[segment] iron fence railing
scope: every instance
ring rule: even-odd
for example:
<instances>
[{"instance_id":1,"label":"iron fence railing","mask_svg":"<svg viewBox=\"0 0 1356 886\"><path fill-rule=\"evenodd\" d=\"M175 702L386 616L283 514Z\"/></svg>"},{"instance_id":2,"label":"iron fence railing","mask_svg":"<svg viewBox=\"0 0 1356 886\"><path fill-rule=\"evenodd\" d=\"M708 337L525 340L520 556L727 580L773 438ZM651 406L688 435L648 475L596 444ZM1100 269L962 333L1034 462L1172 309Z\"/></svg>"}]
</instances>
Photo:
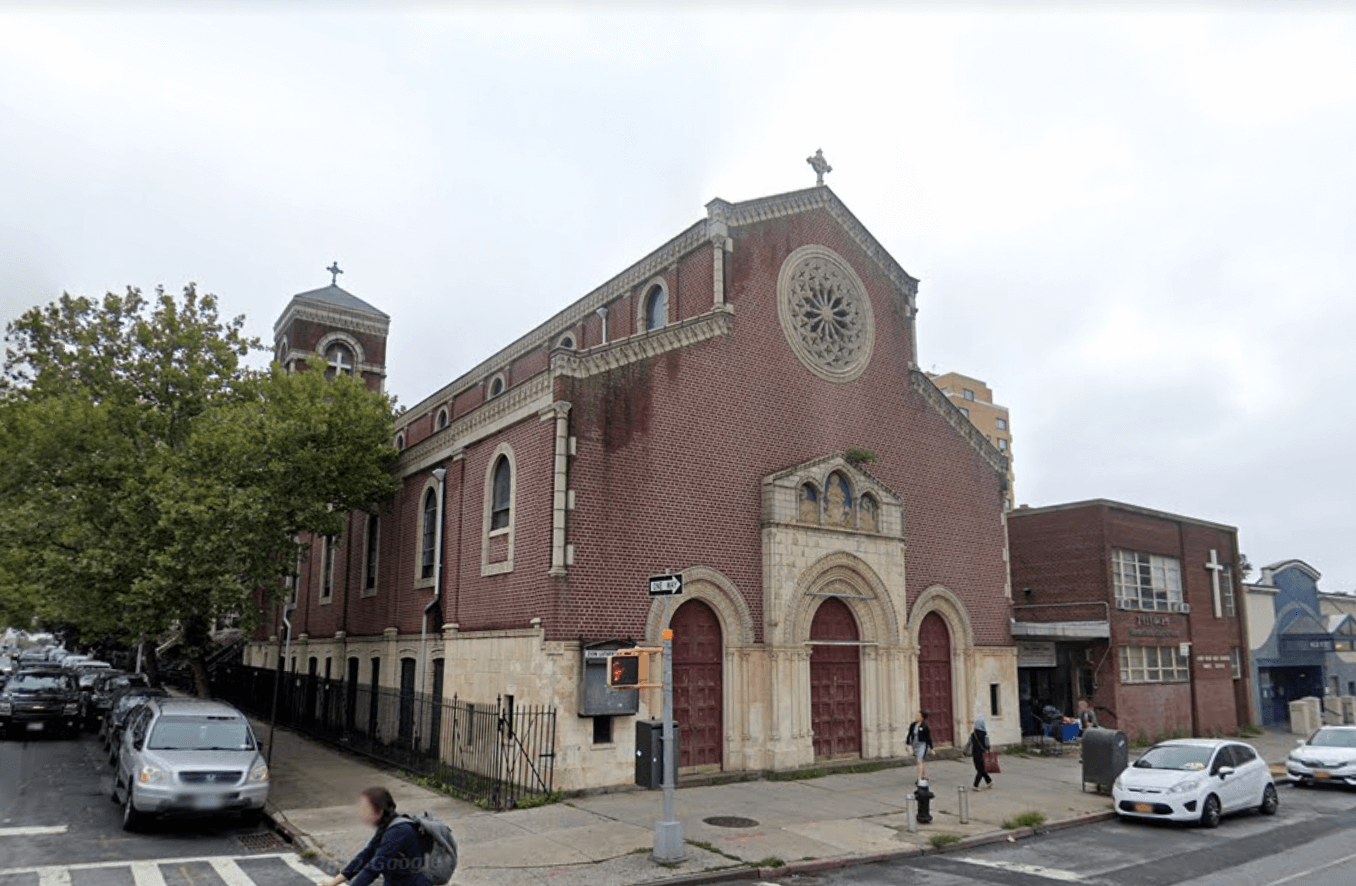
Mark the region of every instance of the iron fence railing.
<instances>
[{"instance_id":1,"label":"iron fence railing","mask_svg":"<svg viewBox=\"0 0 1356 886\"><path fill-rule=\"evenodd\" d=\"M445 783L461 795L491 809L511 809L530 797L548 795L553 791L556 721L554 707L517 705L512 696L503 696L488 704L436 697L399 689L233 664L214 674L213 694L260 718L268 719L274 708L274 688L277 683L277 723L315 739Z\"/></svg>"}]
</instances>

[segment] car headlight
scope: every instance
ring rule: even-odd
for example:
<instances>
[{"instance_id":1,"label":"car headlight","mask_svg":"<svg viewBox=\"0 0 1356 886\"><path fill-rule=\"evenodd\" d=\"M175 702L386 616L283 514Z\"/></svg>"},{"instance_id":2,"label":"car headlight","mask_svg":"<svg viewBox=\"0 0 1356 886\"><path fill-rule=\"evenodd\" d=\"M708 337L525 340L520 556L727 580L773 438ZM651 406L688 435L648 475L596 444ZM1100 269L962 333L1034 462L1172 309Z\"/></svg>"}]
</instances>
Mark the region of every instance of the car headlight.
<instances>
[{"instance_id":1,"label":"car headlight","mask_svg":"<svg viewBox=\"0 0 1356 886\"><path fill-rule=\"evenodd\" d=\"M1123 778L1118 776L1115 781L1113 785L1113 790L1120 791L1123 787Z\"/></svg>"},{"instance_id":2,"label":"car headlight","mask_svg":"<svg viewBox=\"0 0 1356 886\"><path fill-rule=\"evenodd\" d=\"M253 766L249 774L248 780L253 783L267 782L269 778L269 772L268 767L264 761L261 760Z\"/></svg>"},{"instance_id":3,"label":"car headlight","mask_svg":"<svg viewBox=\"0 0 1356 886\"><path fill-rule=\"evenodd\" d=\"M64 715L73 715L78 713L79 707L77 703L69 703L64 706L63 711Z\"/></svg>"},{"instance_id":4,"label":"car headlight","mask_svg":"<svg viewBox=\"0 0 1356 886\"><path fill-rule=\"evenodd\" d=\"M1177 784L1169 788L1168 793L1177 794L1191 792L1199 789L1200 785L1200 780L1189 780Z\"/></svg>"},{"instance_id":5,"label":"car headlight","mask_svg":"<svg viewBox=\"0 0 1356 886\"><path fill-rule=\"evenodd\" d=\"M157 766L146 764L142 766L138 779L142 784L154 784L162 782L165 778L165 772Z\"/></svg>"}]
</instances>

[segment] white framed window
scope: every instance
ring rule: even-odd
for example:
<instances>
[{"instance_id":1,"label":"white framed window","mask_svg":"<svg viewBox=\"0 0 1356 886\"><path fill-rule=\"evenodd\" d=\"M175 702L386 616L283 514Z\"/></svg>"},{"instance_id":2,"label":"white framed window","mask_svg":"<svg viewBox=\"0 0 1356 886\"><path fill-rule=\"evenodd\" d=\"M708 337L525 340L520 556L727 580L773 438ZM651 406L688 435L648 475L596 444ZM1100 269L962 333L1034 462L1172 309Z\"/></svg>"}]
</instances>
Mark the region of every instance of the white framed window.
<instances>
[{"instance_id":1,"label":"white framed window","mask_svg":"<svg viewBox=\"0 0 1356 886\"><path fill-rule=\"evenodd\" d=\"M963 387L962 392L963 399L967 401L975 401L976 399L975 391Z\"/></svg>"},{"instance_id":2,"label":"white framed window","mask_svg":"<svg viewBox=\"0 0 1356 886\"><path fill-rule=\"evenodd\" d=\"M487 398L493 398L502 394L506 388L506 381L503 373L499 373L491 378L487 388Z\"/></svg>"},{"instance_id":3,"label":"white framed window","mask_svg":"<svg viewBox=\"0 0 1356 886\"><path fill-rule=\"evenodd\" d=\"M556 347L574 351L577 347L577 342L574 333L566 333L557 340Z\"/></svg>"},{"instance_id":4,"label":"white framed window","mask_svg":"<svg viewBox=\"0 0 1356 886\"><path fill-rule=\"evenodd\" d=\"M421 507L420 564L419 576L421 580L432 580L436 569L437 511L438 506L436 490L430 488L425 491Z\"/></svg>"},{"instance_id":5,"label":"white framed window","mask_svg":"<svg viewBox=\"0 0 1356 886\"><path fill-rule=\"evenodd\" d=\"M1008 430L1008 423L1007 419L1003 418L996 418L995 422L997 430Z\"/></svg>"},{"instance_id":6,"label":"white framed window","mask_svg":"<svg viewBox=\"0 0 1356 886\"><path fill-rule=\"evenodd\" d=\"M1117 608L1152 611L1184 612L1188 610L1183 598L1180 561L1175 558L1117 548L1113 550L1112 569Z\"/></svg>"},{"instance_id":7,"label":"white framed window","mask_svg":"<svg viewBox=\"0 0 1356 886\"><path fill-rule=\"evenodd\" d=\"M646 286L643 297L640 304L639 327L642 331L648 332L663 328L668 323L669 305L669 299L666 284L661 280L655 280Z\"/></svg>"},{"instance_id":8,"label":"white framed window","mask_svg":"<svg viewBox=\"0 0 1356 886\"><path fill-rule=\"evenodd\" d=\"M513 449L506 443L501 443L492 453L487 466L485 481L482 541L482 576L507 573L513 571L516 519L516 466Z\"/></svg>"},{"instance_id":9,"label":"white framed window","mask_svg":"<svg viewBox=\"0 0 1356 886\"><path fill-rule=\"evenodd\" d=\"M1243 675L1242 660L1241 649L1236 647L1231 649L1230 656L1232 676L1234 680L1242 679Z\"/></svg>"},{"instance_id":10,"label":"white framed window","mask_svg":"<svg viewBox=\"0 0 1356 886\"><path fill-rule=\"evenodd\" d=\"M1222 615L1227 618L1236 617L1237 611L1235 591L1231 567L1227 565L1220 571L1220 582Z\"/></svg>"},{"instance_id":11,"label":"white framed window","mask_svg":"<svg viewBox=\"0 0 1356 886\"><path fill-rule=\"evenodd\" d=\"M372 596L376 594L378 580L380 560L380 535L381 529L380 516L376 514L369 514L366 521L366 530L364 544L364 563L362 596Z\"/></svg>"},{"instance_id":12,"label":"white framed window","mask_svg":"<svg viewBox=\"0 0 1356 886\"><path fill-rule=\"evenodd\" d=\"M340 342L333 342L325 349L324 356L327 367L327 375L332 378L338 374L353 375L356 367L354 352L347 344Z\"/></svg>"},{"instance_id":13,"label":"white framed window","mask_svg":"<svg viewBox=\"0 0 1356 886\"><path fill-rule=\"evenodd\" d=\"M396 449L402 452L406 446L406 440L404 432L398 432L395 438L394 444Z\"/></svg>"},{"instance_id":14,"label":"white framed window","mask_svg":"<svg viewBox=\"0 0 1356 886\"><path fill-rule=\"evenodd\" d=\"M1119 650L1120 664L1120 676L1122 684L1168 683L1184 683L1190 680L1190 660L1181 654L1179 646L1149 647L1122 646Z\"/></svg>"},{"instance_id":15,"label":"white framed window","mask_svg":"<svg viewBox=\"0 0 1356 886\"><path fill-rule=\"evenodd\" d=\"M449 415L447 407L443 407L438 410L435 419L435 430L440 431L446 428L449 422Z\"/></svg>"},{"instance_id":16,"label":"white framed window","mask_svg":"<svg viewBox=\"0 0 1356 886\"><path fill-rule=\"evenodd\" d=\"M1009 441L1005 438L997 438L997 444L999 451L1003 452L1007 452L1009 448Z\"/></svg>"}]
</instances>

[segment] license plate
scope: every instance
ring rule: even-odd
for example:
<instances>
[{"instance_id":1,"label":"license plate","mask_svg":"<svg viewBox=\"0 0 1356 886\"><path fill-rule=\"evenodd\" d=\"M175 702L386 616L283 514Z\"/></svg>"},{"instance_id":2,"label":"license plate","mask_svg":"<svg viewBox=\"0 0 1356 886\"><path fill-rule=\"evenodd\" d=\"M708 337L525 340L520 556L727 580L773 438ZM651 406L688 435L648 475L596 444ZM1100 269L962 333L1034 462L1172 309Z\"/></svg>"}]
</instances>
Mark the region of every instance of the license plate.
<instances>
[{"instance_id":1,"label":"license plate","mask_svg":"<svg viewBox=\"0 0 1356 886\"><path fill-rule=\"evenodd\" d=\"M41 721L32 721L27 724L26 728L30 731L42 731L45 727L45 723Z\"/></svg>"},{"instance_id":2,"label":"license plate","mask_svg":"<svg viewBox=\"0 0 1356 886\"><path fill-rule=\"evenodd\" d=\"M1151 813L1153 810L1153 805L1148 803L1136 803L1133 808L1136 812L1145 813Z\"/></svg>"},{"instance_id":3,"label":"license plate","mask_svg":"<svg viewBox=\"0 0 1356 886\"><path fill-rule=\"evenodd\" d=\"M1322 770L1316 770L1314 773L1314 779L1329 779L1332 777L1330 772Z\"/></svg>"},{"instance_id":4,"label":"license plate","mask_svg":"<svg viewBox=\"0 0 1356 886\"><path fill-rule=\"evenodd\" d=\"M199 795L194 798L194 807L205 810L219 808L222 804L222 797L215 795Z\"/></svg>"}]
</instances>

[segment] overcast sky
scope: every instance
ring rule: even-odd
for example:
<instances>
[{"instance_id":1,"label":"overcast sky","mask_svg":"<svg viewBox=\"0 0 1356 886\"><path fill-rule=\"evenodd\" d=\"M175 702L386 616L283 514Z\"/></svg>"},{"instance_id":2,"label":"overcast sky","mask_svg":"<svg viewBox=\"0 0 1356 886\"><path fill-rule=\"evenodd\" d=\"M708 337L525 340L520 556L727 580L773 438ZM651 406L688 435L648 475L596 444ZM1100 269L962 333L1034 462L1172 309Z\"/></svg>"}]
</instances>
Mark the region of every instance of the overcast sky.
<instances>
[{"instance_id":1,"label":"overcast sky","mask_svg":"<svg viewBox=\"0 0 1356 886\"><path fill-rule=\"evenodd\" d=\"M1338 5L1283 4L1286 14L1207 4L1192 11L1058 13L1054 6L919 6L900 12L832 4L832 16L766 5L747 15L722 14L715 5L617 16L599 6L518 8L516 15L429 5L389 14L247 11L190 15L147 4L100 16L93 6L21 7L0 2L0 311L5 319L59 294L198 282L265 338L290 294L326 284L332 259L345 269L341 285L392 314L389 389L411 405L695 221L711 197L740 200L812 185L805 157L821 146L834 167L828 183L908 271L919 278L921 365L981 376L1012 411L1017 501L1038 505L1103 496L1236 525L1254 565L1295 557L1312 563L1330 590L1356 589L1356 370L1356 14Z\"/></svg>"}]
</instances>

